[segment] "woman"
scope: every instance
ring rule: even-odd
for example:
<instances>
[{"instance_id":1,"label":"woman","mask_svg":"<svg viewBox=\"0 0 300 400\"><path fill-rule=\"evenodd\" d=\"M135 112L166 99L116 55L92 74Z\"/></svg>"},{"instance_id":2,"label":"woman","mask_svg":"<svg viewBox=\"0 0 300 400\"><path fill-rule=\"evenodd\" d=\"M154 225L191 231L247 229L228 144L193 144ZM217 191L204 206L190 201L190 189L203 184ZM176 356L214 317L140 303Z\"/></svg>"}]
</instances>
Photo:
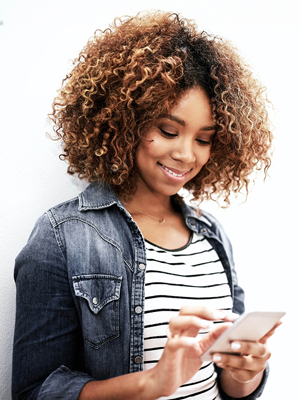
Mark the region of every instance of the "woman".
<instances>
[{"instance_id":1,"label":"woman","mask_svg":"<svg viewBox=\"0 0 300 400\"><path fill-rule=\"evenodd\" d=\"M232 194L248 188L250 174L256 169L268 169L270 165L269 153L272 136L269 127L262 88L233 48L221 39L197 32L194 24L173 14L156 12L116 21L110 29L96 34L80 54L71 73L67 76L53 106L52 118L57 136L63 143L63 158L69 162L68 172L92 182L90 186L76 198L52 208L39 219L27 244L16 260L17 307L14 349L13 399L137 399L180 398L207 399L256 398L261 394L267 375L266 363L270 355L266 342L273 332L257 343L238 342L232 345L236 355L214 354L214 363L200 362L200 356L228 326L225 322L231 322L244 311L243 291L237 284L230 242L219 223L209 214L187 205L178 193L183 187L196 200L223 198L228 205Z\"/></svg>"}]
</instances>

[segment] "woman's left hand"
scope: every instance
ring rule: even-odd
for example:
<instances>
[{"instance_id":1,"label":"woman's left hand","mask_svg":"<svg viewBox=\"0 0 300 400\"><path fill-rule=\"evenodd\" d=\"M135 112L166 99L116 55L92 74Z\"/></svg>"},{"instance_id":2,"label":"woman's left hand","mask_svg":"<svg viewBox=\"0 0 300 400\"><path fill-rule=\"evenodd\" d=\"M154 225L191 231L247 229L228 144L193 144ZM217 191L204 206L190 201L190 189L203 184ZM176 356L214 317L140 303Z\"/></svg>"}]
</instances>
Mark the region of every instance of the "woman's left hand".
<instances>
[{"instance_id":1,"label":"woman's left hand","mask_svg":"<svg viewBox=\"0 0 300 400\"><path fill-rule=\"evenodd\" d=\"M261 375L265 368L267 360L271 357L271 353L267 346L267 341L274 333L276 329L281 323L280 321L273 329L257 342L237 341L232 342L231 347L233 353L238 353L235 355L222 354L218 353L214 354L213 359L217 366L230 372L230 374L235 381L244 384L253 380L257 375Z\"/></svg>"}]
</instances>

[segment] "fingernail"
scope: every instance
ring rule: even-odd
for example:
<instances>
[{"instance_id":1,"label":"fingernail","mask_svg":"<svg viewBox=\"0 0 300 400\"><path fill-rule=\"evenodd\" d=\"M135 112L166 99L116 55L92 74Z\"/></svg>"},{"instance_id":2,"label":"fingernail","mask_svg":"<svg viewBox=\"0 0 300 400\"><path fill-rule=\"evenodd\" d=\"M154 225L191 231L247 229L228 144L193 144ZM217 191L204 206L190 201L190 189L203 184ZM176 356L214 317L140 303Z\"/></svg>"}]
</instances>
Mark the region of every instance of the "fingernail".
<instances>
[{"instance_id":1,"label":"fingernail","mask_svg":"<svg viewBox=\"0 0 300 400\"><path fill-rule=\"evenodd\" d=\"M209 321L205 321L201 322L201 329L206 329L211 328L214 324L213 322Z\"/></svg>"},{"instance_id":2,"label":"fingernail","mask_svg":"<svg viewBox=\"0 0 300 400\"><path fill-rule=\"evenodd\" d=\"M226 317L226 313L222 311L218 310L214 310L213 313L213 318L216 319L224 319Z\"/></svg>"},{"instance_id":3,"label":"fingernail","mask_svg":"<svg viewBox=\"0 0 300 400\"><path fill-rule=\"evenodd\" d=\"M231 349L236 351L240 349L241 348L241 344L237 342L232 342L231 345Z\"/></svg>"},{"instance_id":4,"label":"fingernail","mask_svg":"<svg viewBox=\"0 0 300 400\"><path fill-rule=\"evenodd\" d=\"M234 321L240 317L241 316L235 313L231 312L227 314L226 317L228 320L233 321Z\"/></svg>"},{"instance_id":5,"label":"fingernail","mask_svg":"<svg viewBox=\"0 0 300 400\"><path fill-rule=\"evenodd\" d=\"M213 354L213 361L216 363L220 362L222 359L223 358L219 355L215 354L214 356Z\"/></svg>"}]
</instances>

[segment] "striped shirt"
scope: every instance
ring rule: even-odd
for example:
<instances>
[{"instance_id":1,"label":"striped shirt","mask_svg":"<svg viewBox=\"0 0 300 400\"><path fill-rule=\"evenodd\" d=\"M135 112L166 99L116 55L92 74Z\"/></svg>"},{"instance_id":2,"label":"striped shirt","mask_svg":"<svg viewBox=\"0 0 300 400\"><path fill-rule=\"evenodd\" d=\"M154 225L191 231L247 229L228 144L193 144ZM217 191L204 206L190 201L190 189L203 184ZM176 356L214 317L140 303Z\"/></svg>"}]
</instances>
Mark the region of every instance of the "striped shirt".
<instances>
[{"instance_id":1,"label":"striped shirt","mask_svg":"<svg viewBox=\"0 0 300 400\"><path fill-rule=\"evenodd\" d=\"M182 248L174 250L165 249L146 241L147 265L145 284L145 308L144 331L144 369L147 370L155 366L161 356L167 340L166 334L170 318L176 316L183 305L193 305L206 306L213 309L232 310L232 299L226 274L217 254L205 237L201 235L193 233L187 245ZM216 373L212 362L204 362L199 370L189 382L181 386L169 399L178 399L211 400L220 399L216 382ZM199 339L208 332L200 331Z\"/></svg>"}]
</instances>

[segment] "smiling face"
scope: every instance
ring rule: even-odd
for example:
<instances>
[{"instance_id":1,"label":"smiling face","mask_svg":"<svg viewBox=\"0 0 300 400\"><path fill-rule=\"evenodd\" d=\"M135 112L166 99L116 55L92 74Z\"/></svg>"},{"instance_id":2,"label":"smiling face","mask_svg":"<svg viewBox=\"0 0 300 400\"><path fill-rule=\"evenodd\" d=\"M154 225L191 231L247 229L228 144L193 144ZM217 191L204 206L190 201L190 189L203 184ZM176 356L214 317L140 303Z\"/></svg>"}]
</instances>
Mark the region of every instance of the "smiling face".
<instances>
[{"instance_id":1,"label":"smiling face","mask_svg":"<svg viewBox=\"0 0 300 400\"><path fill-rule=\"evenodd\" d=\"M180 98L176 106L170 110L170 114L161 116L153 125L146 134L145 138L138 147L136 155L136 164L139 175L137 186L137 191L141 190L148 191L156 195L169 196L176 194L185 184L196 176L209 159L212 140L215 130L210 103L208 98L204 91L199 87L195 87L185 92Z\"/></svg>"}]
</instances>

